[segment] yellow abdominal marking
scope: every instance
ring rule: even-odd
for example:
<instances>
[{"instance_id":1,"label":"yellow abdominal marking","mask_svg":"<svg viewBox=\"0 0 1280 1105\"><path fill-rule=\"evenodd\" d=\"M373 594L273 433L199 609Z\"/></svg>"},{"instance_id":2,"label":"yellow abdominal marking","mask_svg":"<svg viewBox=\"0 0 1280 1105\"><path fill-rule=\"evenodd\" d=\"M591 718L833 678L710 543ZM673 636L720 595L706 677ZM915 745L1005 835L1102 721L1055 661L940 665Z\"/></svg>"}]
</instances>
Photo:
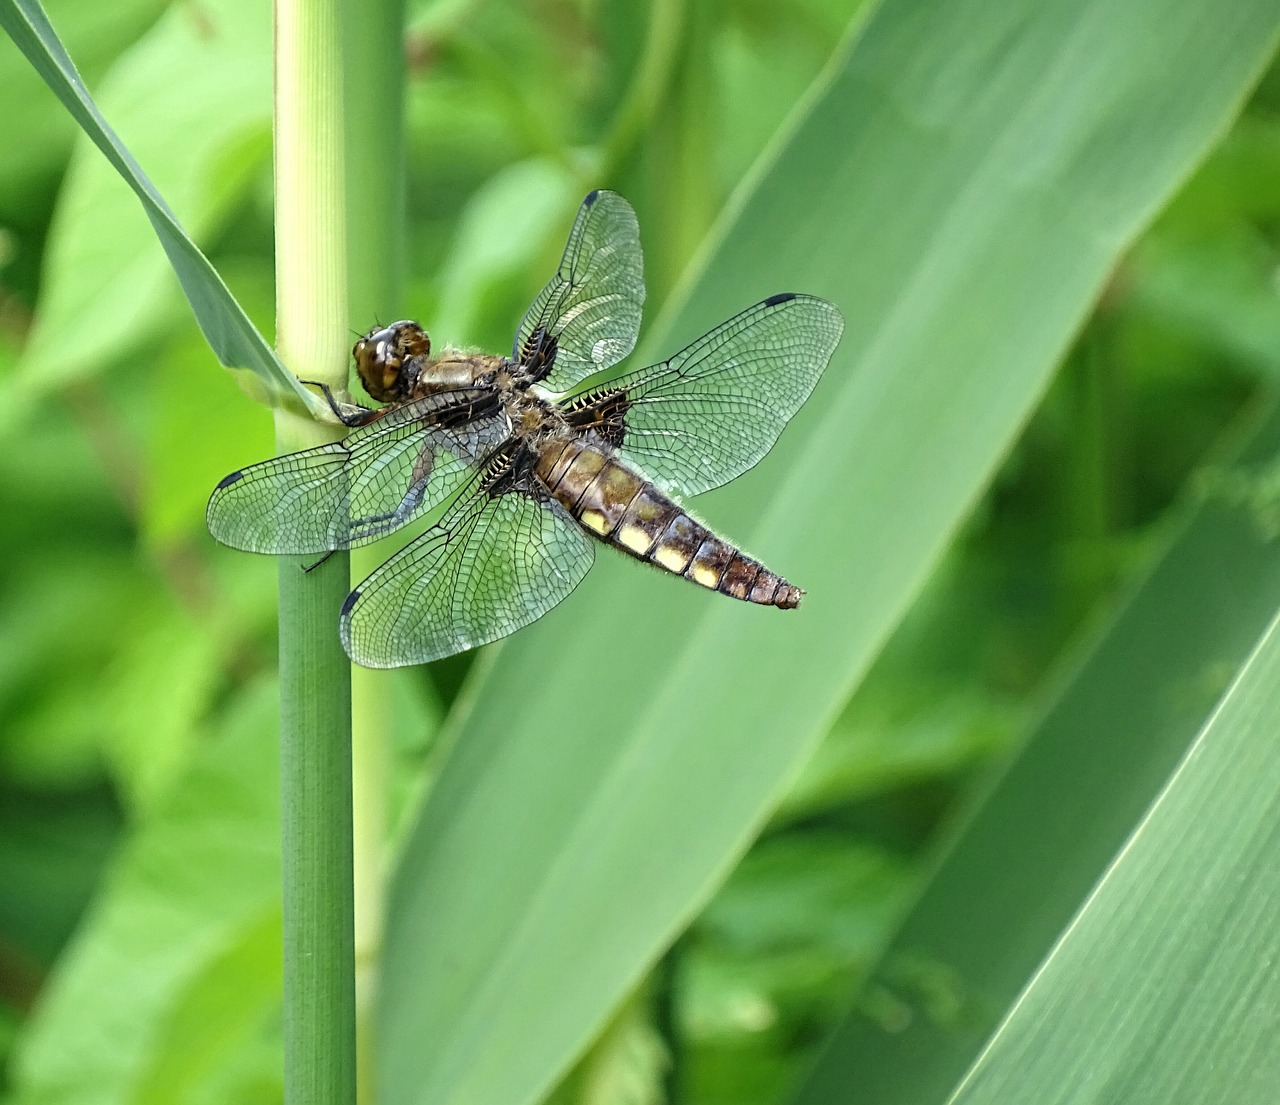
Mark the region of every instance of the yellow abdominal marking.
<instances>
[{"instance_id":1,"label":"yellow abdominal marking","mask_svg":"<svg viewBox=\"0 0 1280 1105\"><path fill-rule=\"evenodd\" d=\"M689 571L689 577L697 583L710 589L716 588L720 578L720 573L713 569L702 565L696 565Z\"/></svg>"},{"instance_id":2,"label":"yellow abdominal marking","mask_svg":"<svg viewBox=\"0 0 1280 1105\"><path fill-rule=\"evenodd\" d=\"M627 523L621 529L617 538L620 544L632 551L640 555L647 553L653 542L652 537L642 528L632 523Z\"/></svg>"},{"instance_id":3,"label":"yellow abdominal marking","mask_svg":"<svg viewBox=\"0 0 1280 1105\"><path fill-rule=\"evenodd\" d=\"M592 509L582 510L580 518L582 524L597 533L602 535L606 533L609 527L606 519L602 512Z\"/></svg>"},{"instance_id":4,"label":"yellow abdominal marking","mask_svg":"<svg viewBox=\"0 0 1280 1105\"><path fill-rule=\"evenodd\" d=\"M653 560L663 567L677 574L682 573L688 562L689 558L679 549L668 547L661 547L653 555Z\"/></svg>"}]
</instances>

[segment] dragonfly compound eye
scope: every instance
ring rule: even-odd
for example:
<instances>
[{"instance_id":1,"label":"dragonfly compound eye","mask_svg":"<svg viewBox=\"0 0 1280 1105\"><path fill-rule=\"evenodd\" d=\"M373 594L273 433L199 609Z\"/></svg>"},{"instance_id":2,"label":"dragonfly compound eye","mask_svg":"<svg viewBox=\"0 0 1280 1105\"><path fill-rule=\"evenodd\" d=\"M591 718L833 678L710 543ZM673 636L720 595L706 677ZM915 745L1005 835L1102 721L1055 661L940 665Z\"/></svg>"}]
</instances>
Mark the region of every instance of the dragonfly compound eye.
<instances>
[{"instance_id":1,"label":"dragonfly compound eye","mask_svg":"<svg viewBox=\"0 0 1280 1105\"><path fill-rule=\"evenodd\" d=\"M381 402L394 402L405 398L421 366L413 365L417 358L429 356L430 343L425 331L413 321L404 320L385 327L376 327L354 344L353 354L359 376L371 396Z\"/></svg>"}]
</instances>

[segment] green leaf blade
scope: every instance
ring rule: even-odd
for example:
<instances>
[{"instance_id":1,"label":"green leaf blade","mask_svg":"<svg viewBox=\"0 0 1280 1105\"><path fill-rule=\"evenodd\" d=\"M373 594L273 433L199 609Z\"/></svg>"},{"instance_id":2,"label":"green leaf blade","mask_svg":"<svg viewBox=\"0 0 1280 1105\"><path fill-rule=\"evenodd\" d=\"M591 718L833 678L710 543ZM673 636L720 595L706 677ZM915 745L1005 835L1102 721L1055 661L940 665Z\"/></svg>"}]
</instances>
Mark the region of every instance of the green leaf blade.
<instances>
[{"instance_id":1,"label":"green leaf blade","mask_svg":"<svg viewBox=\"0 0 1280 1105\"><path fill-rule=\"evenodd\" d=\"M1248 443L1210 492L1170 538L1170 545L1053 701L992 793L949 841L943 860L867 984L859 984L851 1014L832 1036L794 1099L800 1105L847 1101L850 1086L883 1105L933 1105L952 1091L1172 772L1238 665L1243 663L1280 602L1280 563L1252 505L1229 494L1241 476L1269 463L1280 447L1280 418L1273 410L1248 430ZM855 1000L871 991L883 995L891 1016L876 1016ZM946 993L948 1010L940 1011L933 997Z\"/></svg>"},{"instance_id":2,"label":"green leaf blade","mask_svg":"<svg viewBox=\"0 0 1280 1105\"><path fill-rule=\"evenodd\" d=\"M216 232L270 157L270 30L268 14L237 2L214 4L199 22L182 9L172 9L116 64L97 90L102 109L128 139L130 156L149 165L151 178L200 239ZM38 311L18 373L35 387L42 381L64 384L91 373L145 339L173 301L171 267L133 195L121 185L115 167L84 142L76 149L50 232ZM56 336L72 331L80 335L72 356ZM170 93L177 84L184 88L181 98Z\"/></svg>"},{"instance_id":3,"label":"green leaf blade","mask_svg":"<svg viewBox=\"0 0 1280 1105\"><path fill-rule=\"evenodd\" d=\"M250 369L275 392L295 395L303 408L319 413L326 409L322 401L309 393L281 363L271 347L253 325L201 251L184 230L156 188L100 112L36 0L3 0L0 4L0 23L82 128L136 194L178 278L204 334L221 362L228 367ZM42 377L27 378L26 388L48 386Z\"/></svg>"},{"instance_id":4,"label":"green leaf blade","mask_svg":"<svg viewBox=\"0 0 1280 1105\"><path fill-rule=\"evenodd\" d=\"M180 1029L184 1008L211 984L214 965L223 966L220 978L237 996L204 1009L202 1048L219 1051L222 1062L233 1066L241 1027L260 1030L274 1012L279 988L279 818L277 757L273 741L276 687L263 683L217 726L182 778L130 840L92 912L51 979L36 1015L25 1025L15 1057L13 1080L18 1101L80 1103L191 1100L185 1071L166 1057L167 1037ZM262 950L267 952L240 964L244 973L228 979L226 956L247 945ZM163 1070L179 1081L160 1084Z\"/></svg>"},{"instance_id":5,"label":"green leaf blade","mask_svg":"<svg viewBox=\"0 0 1280 1105\"><path fill-rule=\"evenodd\" d=\"M529 1102L543 1092L731 866L890 631L1028 414L1118 255L1224 128L1269 55L1277 18L1263 3L1210 14L1188 0L1152 4L1052 3L1025 10L974 0L947 5L902 2L883 5L750 193L654 353L668 353L749 302L782 290L813 292L837 303L850 320L843 344L819 389L769 458L744 478L698 502L701 513L810 593L797 615L747 608L616 562L603 562L566 605L504 646L403 857L389 924L383 1003L381 1080L389 1102Z\"/></svg>"},{"instance_id":6,"label":"green leaf blade","mask_svg":"<svg viewBox=\"0 0 1280 1105\"><path fill-rule=\"evenodd\" d=\"M1280 797L1274 784L1280 764L1280 623L1273 623L1156 802L950 1100L960 1105L1025 1098L1052 1105L1116 1101L1162 1103L1271 1102L1280 1088L1280 1056L1273 1045L1280 1027Z\"/></svg>"}]
</instances>

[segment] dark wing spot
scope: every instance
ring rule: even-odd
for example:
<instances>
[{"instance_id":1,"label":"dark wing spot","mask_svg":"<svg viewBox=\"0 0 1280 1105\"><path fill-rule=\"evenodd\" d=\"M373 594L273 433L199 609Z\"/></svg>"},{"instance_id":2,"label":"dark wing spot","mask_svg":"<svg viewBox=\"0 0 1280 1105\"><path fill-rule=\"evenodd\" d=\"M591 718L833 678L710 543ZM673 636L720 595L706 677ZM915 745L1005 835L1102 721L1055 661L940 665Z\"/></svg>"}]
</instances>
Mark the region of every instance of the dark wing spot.
<instances>
[{"instance_id":1,"label":"dark wing spot","mask_svg":"<svg viewBox=\"0 0 1280 1105\"><path fill-rule=\"evenodd\" d=\"M345 617L349 614L361 595L361 591L358 588L349 594L344 602L340 612L340 617Z\"/></svg>"},{"instance_id":2,"label":"dark wing spot","mask_svg":"<svg viewBox=\"0 0 1280 1105\"><path fill-rule=\"evenodd\" d=\"M585 198L583 202L583 206L588 207L593 205L598 198L600 193L599 190L592 190Z\"/></svg>"},{"instance_id":3,"label":"dark wing spot","mask_svg":"<svg viewBox=\"0 0 1280 1105\"><path fill-rule=\"evenodd\" d=\"M587 395L573 404L566 412L566 419L573 428L585 432L590 431L610 446L616 448L623 445L626 433L625 416L631 404L624 388L616 389Z\"/></svg>"},{"instance_id":4,"label":"dark wing spot","mask_svg":"<svg viewBox=\"0 0 1280 1105\"><path fill-rule=\"evenodd\" d=\"M244 470L237 470L224 477L216 486L215 492L223 489L233 484L239 480L245 475Z\"/></svg>"},{"instance_id":5,"label":"dark wing spot","mask_svg":"<svg viewBox=\"0 0 1280 1105\"><path fill-rule=\"evenodd\" d=\"M763 302L764 306L770 307L787 302L796 298L796 293L777 293L766 298Z\"/></svg>"}]
</instances>

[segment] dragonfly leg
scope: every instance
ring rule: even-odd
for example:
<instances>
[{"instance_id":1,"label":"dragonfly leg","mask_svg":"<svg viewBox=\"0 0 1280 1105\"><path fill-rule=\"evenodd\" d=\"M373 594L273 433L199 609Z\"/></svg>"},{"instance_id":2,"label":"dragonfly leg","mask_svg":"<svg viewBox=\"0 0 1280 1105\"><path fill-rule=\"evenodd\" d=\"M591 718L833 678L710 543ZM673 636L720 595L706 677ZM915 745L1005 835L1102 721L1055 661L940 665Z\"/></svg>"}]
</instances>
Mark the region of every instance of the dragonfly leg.
<instances>
[{"instance_id":1,"label":"dragonfly leg","mask_svg":"<svg viewBox=\"0 0 1280 1105\"><path fill-rule=\"evenodd\" d=\"M333 413L345 426L354 427L367 424L383 414L382 410L371 409L358 404L340 404L334 396L331 389L327 384L317 381L302 380L301 383L307 386L317 387L321 390Z\"/></svg>"},{"instance_id":2,"label":"dragonfly leg","mask_svg":"<svg viewBox=\"0 0 1280 1105\"><path fill-rule=\"evenodd\" d=\"M414 483L394 511L352 520L349 524L349 545L360 543L392 532L408 521L421 502L426 489L426 480ZM308 574L329 559L336 550L330 550L314 563L302 567Z\"/></svg>"},{"instance_id":3,"label":"dragonfly leg","mask_svg":"<svg viewBox=\"0 0 1280 1105\"><path fill-rule=\"evenodd\" d=\"M408 522L424 498L432 465L427 463L424 470L413 482L395 510L383 514L352 520L349 527L352 541L365 540L391 532Z\"/></svg>"},{"instance_id":4,"label":"dragonfly leg","mask_svg":"<svg viewBox=\"0 0 1280 1105\"><path fill-rule=\"evenodd\" d=\"M318 560L311 564L302 566L302 570L308 574L325 563L328 559L334 555L335 550L329 550Z\"/></svg>"}]
</instances>

